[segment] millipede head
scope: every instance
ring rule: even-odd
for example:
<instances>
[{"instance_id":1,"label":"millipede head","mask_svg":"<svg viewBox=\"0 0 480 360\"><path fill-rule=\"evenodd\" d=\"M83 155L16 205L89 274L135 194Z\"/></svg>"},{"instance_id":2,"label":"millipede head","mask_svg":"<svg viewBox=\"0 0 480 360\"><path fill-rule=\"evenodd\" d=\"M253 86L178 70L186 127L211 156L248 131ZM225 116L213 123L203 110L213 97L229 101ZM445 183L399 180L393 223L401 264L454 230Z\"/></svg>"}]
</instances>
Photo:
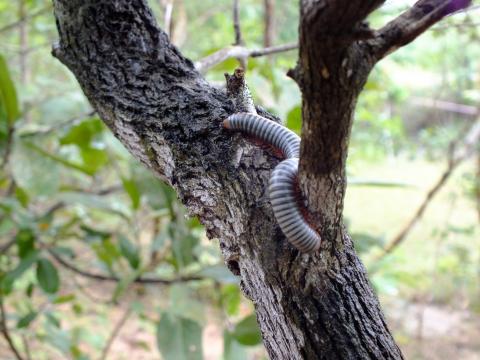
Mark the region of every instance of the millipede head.
<instances>
[{"instance_id":1,"label":"millipede head","mask_svg":"<svg viewBox=\"0 0 480 360\"><path fill-rule=\"evenodd\" d=\"M223 128L230 129L230 121L227 117L227 119L225 119L222 123Z\"/></svg>"}]
</instances>

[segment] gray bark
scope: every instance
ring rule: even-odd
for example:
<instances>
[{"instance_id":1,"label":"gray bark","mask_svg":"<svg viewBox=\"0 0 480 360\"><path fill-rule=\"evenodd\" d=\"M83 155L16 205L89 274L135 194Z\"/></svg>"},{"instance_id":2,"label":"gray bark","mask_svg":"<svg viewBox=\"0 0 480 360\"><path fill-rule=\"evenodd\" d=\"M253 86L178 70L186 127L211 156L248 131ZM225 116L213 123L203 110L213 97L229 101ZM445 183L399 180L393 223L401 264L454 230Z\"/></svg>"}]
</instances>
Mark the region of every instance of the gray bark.
<instances>
[{"instance_id":1,"label":"gray bark","mask_svg":"<svg viewBox=\"0 0 480 360\"><path fill-rule=\"evenodd\" d=\"M403 358L389 331L377 300L342 222L343 199L345 188L345 161L354 105L374 61L364 55L371 46L357 41L371 36L371 32L360 24L362 19L384 1L302 1L300 64L291 74L300 84L303 94L304 133L301 166L301 184L323 241L322 249L314 255L302 255L288 244L276 225L269 204L257 201L263 197L271 170L280 161L273 154L252 144L240 135L233 135L220 128L224 118L245 106L244 91L229 91L230 96L210 86L187 59L170 43L166 34L157 27L155 20L145 1L53 0L60 39L53 52L75 75L88 99L118 139L157 176L174 187L191 216L197 216L205 226L209 238L218 238L226 264L233 273L240 277L243 294L253 301L266 349L272 359L398 359ZM351 68L359 69L358 76L351 76ZM325 28L339 30L332 34L324 32ZM326 41L320 47L314 36ZM338 21L339 10L343 21ZM273 117L262 111L263 116Z\"/></svg>"}]
</instances>

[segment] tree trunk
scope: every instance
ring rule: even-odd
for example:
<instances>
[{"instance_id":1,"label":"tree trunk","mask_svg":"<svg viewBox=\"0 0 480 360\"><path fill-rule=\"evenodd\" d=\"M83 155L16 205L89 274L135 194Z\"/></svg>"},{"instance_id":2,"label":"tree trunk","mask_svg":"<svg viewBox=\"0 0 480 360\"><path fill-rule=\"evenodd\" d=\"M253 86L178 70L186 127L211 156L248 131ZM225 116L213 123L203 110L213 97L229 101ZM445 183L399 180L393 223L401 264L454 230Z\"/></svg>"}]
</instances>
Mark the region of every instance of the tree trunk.
<instances>
[{"instance_id":1,"label":"tree trunk","mask_svg":"<svg viewBox=\"0 0 480 360\"><path fill-rule=\"evenodd\" d=\"M383 1L353 1L341 0L333 2L306 0L301 1L300 56L298 67L290 73L302 88L304 126L303 131L300 181L316 226L323 239L321 250L313 255L302 254L290 246L276 225L269 204L257 202L264 196L270 172L280 159L251 144L238 134L234 135L223 130L220 124L227 116L241 109L243 91L225 93L209 85L186 58L170 43L165 33L159 29L145 0L53 0L61 42L53 52L75 75L88 99L104 121L130 152L163 180L173 186L192 217L197 215L205 226L209 238L218 238L225 261L230 270L240 278L242 291L254 303L265 346L272 359L401 359L402 355L388 329L376 297L342 223L343 198L345 191L345 161L355 102L375 61L366 52L376 46L386 52L384 43L369 44L358 41L372 34L360 21ZM334 34L321 29L335 29Z\"/></svg>"}]
</instances>

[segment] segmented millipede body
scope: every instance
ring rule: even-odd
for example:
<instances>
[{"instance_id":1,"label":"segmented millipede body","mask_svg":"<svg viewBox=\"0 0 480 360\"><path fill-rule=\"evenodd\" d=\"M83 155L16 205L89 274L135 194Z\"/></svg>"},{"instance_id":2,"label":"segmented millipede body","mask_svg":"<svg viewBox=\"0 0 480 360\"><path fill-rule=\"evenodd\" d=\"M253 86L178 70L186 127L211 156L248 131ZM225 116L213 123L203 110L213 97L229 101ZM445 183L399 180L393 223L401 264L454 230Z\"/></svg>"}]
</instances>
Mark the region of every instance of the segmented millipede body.
<instances>
[{"instance_id":1,"label":"segmented millipede body","mask_svg":"<svg viewBox=\"0 0 480 360\"><path fill-rule=\"evenodd\" d=\"M321 242L320 236L305 220L298 207L295 184L298 173L298 165L300 149L300 138L290 130L279 124L263 117L249 113L237 113L230 116L223 122L223 126L228 129L241 131L254 136L280 149L287 159L277 165L273 171L269 183L269 195L275 217L281 229L290 243L302 252L312 252L318 250Z\"/></svg>"}]
</instances>

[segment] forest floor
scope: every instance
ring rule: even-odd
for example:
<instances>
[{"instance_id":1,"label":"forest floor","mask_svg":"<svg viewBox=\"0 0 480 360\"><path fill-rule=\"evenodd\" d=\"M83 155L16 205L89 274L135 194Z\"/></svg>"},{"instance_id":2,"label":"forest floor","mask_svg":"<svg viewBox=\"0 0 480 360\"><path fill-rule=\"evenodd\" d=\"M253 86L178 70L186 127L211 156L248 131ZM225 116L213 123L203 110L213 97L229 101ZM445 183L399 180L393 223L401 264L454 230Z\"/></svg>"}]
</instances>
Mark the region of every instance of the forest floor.
<instances>
[{"instance_id":1,"label":"forest floor","mask_svg":"<svg viewBox=\"0 0 480 360\"><path fill-rule=\"evenodd\" d=\"M467 310L462 310L431 304L408 303L404 305L390 306L386 308L388 321L407 360L449 360L453 359L466 360L480 360L480 316Z\"/></svg>"}]
</instances>

